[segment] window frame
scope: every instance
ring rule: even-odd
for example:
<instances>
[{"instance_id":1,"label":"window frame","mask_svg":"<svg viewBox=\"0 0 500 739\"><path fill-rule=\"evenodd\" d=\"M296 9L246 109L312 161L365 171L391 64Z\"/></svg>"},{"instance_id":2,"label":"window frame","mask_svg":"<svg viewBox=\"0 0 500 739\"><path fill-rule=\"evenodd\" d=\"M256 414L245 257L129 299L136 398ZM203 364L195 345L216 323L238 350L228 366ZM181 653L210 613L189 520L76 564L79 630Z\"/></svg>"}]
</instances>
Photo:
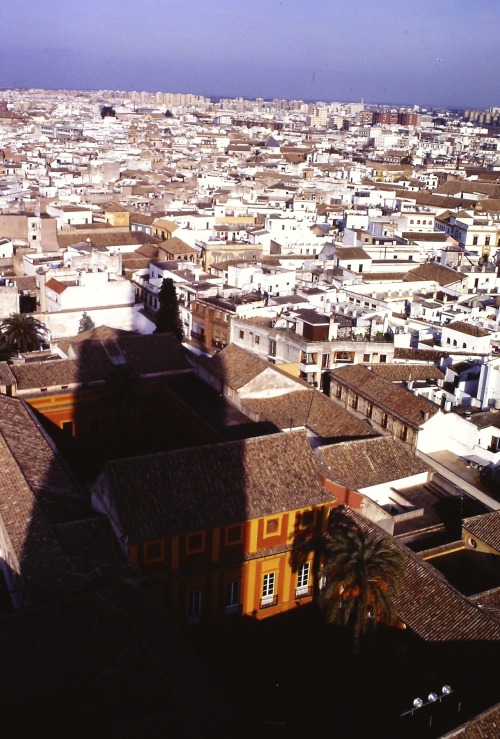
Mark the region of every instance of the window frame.
<instances>
[{"instance_id":1,"label":"window frame","mask_svg":"<svg viewBox=\"0 0 500 739\"><path fill-rule=\"evenodd\" d=\"M205 531L200 531L198 532L193 532L186 535L185 545L186 549L186 555L190 555L205 552ZM193 546L191 542L194 537L201 537L201 544L199 547Z\"/></svg>"},{"instance_id":2,"label":"window frame","mask_svg":"<svg viewBox=\"0 0 500 739\"><path fill-rule=\"evenodd\" d=\"M311 569L310 562L305 562L300 565L297 571L297 584L295 590L295 597L305 597L310 594L310 585Z\"/></svg>"}]
</instances>

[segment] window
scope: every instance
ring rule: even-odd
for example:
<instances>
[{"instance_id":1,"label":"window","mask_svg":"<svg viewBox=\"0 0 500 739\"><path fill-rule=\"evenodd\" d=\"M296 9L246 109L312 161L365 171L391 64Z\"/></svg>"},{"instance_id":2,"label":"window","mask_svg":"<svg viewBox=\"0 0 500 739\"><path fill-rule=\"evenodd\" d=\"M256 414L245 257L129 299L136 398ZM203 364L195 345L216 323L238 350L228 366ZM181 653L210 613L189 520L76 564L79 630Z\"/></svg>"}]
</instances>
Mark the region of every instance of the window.
<instances>
[{"instance_id":1,"label":"window","mask_svg":"<svg viewBox=\"0 0 500 739\"><path fill-rule=\"evenodd\" d=\"M328 354L323 354L322 357L322 368L326 369L327 368L329 367L330 361L330 355Z\"/></svg>"},{"instance_id":2,"label":"window","mask_svg":"<svg viewBox=\"0 0 500 739\"><path fill-rule=\"evenodd\" d=\"M240 598L240 580L235 580L226 583L225 598L225 610L226 614L235 613L239 612Z\"/></svg>"},{"instance_id":3,"label":"window","mask_svg":"<svg viewBox=\"0 0 500 739\"><path fill-rule=\"evenodd\" d=\"M257 344L257 346L260 342L260 337L259 335L255 335L255 344Z\"/></svg>"},{"instance_id":4,"label":"window","mask_svg":"<svg viewBox=\"0 0 500 739\"><path fill-rule=\"evenodd\" d=\"M298 570L297 581L297 585L295 593L295 596L299 598L309 595L310 591L309 585L310 575L310 563L308 562L301 565Z\"/></svg>"},{"instance_id":5,"label":"window","mask_svg":"<svg viewBox=\"0 0 500 739\"><path fill-rule=\"evenodd\" d=\"M490 236L486 236L485 239L485 244L486 246L490 245Z\"/></svg>"},{"instance_id":6,"label":"window","mask_svg":"<svg viewBox=\"0 0 500 739\"><path fill-rule=\"evenodd\" d=\"M478 237L477 235L473 237L473 242L472 240L473 245L477 245L478 243Z\"/></svg>"},{"instance_id":7,"label":"window","mask_svg":"<svg viewBox=\"0 0 500 739\"><path fill-rule=\"evenodd\" d=\"M200 590L196 590L198 591L193 591L188 594L188 608L187 619L189 624L197 623L200 621L201 613L201 600L202 594Z\"/></svg>"},{"instance_id":8,"label":"window","mask_svg":"<svg viewBox=\"0 0 500 739\"><path fill-rule=\"evenodd\" d=\"M245 331L241 330L239 332L239 339L244 339L244 332Z\"/></svg>"},{"instance_id":9,"label":"window","mask_svg":"<svg viewBox=\"0 0 500 739\"><path fill-rule=\"evenodd\" d=\"M355 395L351 397L350 402L351 407L355 410L358 408L358 397L359 396Z\"/></svg>"},{"instance_id":10,"label":"window","mask_svg":"<svg viewBox=\"0 0 500 739\"><path fill-rule=\"evenodd\" d=\"M276 573L268 573L264 575L261 602L261 608L269 607L276 604L277 600L275 596L276 577Z\"/></svg>"},{"instance_id":11,"label":"window","mask_svg":"<svg viewBox=\"0 0 500 739\"><path fill-rule=\"evenodd\" d=\"M193 534L188 535L186 545L188 555L189 554L200 552L204 551L204 532Z\"/></svg>"},{"instance_id":12,"label":"window","mask_svg":"<svg viewBox=\"0 0 500 739\"><path fill-rule=\"evenodd\" d=\"M269 355L272 356L276 356L276 353L277 345L275 340L270 340L269 345Z\"/></svg>"},{"instance_id":13,"label":"window","mask_svg":"<svg viewBox=\"0 0 500 739\"><path fill-rule=\"evenodd\" d=\"M367 362L366 363L370 362L370 355L369 353L365 353L364 355L363 353L363 362Z\"/></svg>"},{"instance_id":14,"label":"window","mask_svg":"<svg viewBox=\"0 0 500 739\"><path fill-rule=\"evenodd\" d=\"M272 535L279 533L279 521L278 517L273 519L269 519L266 523L266 534L267 536Z\"/></svg>"},{"instance_id":15,"label":"window","mask_svg":"<svg viewBox=\"0 0 500 739\"><path fill-rule=\"evenodd\" d=\"M383 413L382 415L381 424L383 428L387 428L388 424L388 417L386 413Z\"/></svg>"},{"instance_id":16,"label":"window","mask_svg":"<svg viewBox=\"0 0 500 739\"><path fill-rule=\"evenodd\" d=\"M408 438L408 428L407 426L403 426L401 433L401 437L402 441L406 442Z\"/></svg>"},{"instance_id":17,"label":"window","mask_svg":"<svg viewBox=\"0 0 500 739\"><path fill-rule=\"evenodd\" d=\"M302 513L301 518L301 524L304 528L305 527L313 526L315 522L315 511L313 510L307 510Z\"/></svg>"},{"instance_id":18,"label":"window","mask_svg":"<svg viewBox=\"0 0 500 739\"><path fill-rule=\"evenodd\" d=\"M226 527L225 533L226 545L241 543L243 540L243 527L241 524Z\"/></svg>"},{"instance_id":19,"label":"window","mask_svg":"<svg viewBox=\"0 0 500 739\"><path fill-rule=\"evenodd\" d=\"M380 363L386 363L387 361L387 355L380 354Z\"/></svg>"},{"instance_id":20,"label":"window","mask_svg":"<svg viewBox=\"0 0 500 739\"><path fill-rule=\"evenodd\" d=\"M163 542L161 541L146 544L144 554L145 559L145 563L158 562L163 561Z\"/></svg>"}]
</instances>

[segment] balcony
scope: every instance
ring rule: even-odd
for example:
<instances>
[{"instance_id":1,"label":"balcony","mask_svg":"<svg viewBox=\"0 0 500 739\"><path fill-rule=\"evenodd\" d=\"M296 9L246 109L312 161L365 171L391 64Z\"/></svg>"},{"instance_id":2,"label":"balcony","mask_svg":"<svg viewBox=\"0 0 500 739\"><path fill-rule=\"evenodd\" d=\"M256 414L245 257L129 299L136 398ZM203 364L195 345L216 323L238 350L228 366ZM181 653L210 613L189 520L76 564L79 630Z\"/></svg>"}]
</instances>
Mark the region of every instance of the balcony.
<instances>
[{"instance_id":1,"label":"balcony","mask_svg":"<svg viewBox=\"0 0 500 739\"><path fill-rule=\"evenodd\" d=\"M269 608L277 605L278 601L278 595L267 595L269 596L264 596L261 598L261 602L260 607L262 609Z\"/></svg>"}]
</instances>

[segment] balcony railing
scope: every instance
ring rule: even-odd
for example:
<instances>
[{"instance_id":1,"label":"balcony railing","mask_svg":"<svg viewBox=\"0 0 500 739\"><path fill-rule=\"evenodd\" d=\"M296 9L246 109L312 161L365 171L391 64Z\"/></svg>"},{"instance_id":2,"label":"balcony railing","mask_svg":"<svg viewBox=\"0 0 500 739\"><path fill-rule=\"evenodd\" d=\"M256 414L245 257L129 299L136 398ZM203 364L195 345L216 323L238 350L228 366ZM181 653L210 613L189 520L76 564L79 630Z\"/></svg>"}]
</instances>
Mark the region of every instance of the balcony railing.
<instances>
[{"instance_id":1,"label":"balcony railing","mask_svg":"<svg viewBox=\"0 0 500 739\"><path fill-rule=\"evenodd\" d=\"M261 599L261 606L260 604L261 609L263 609L275 606L278 602L278 595L271 595L267 596L263 596Z\"/></svg>"},{"instance_id":2,"label":"balcony railing","mask_svg":"<svg viewBox=\"0 0 500 739\"><path fill-rule=\"evenodd\" d=\"M296 588L295 592L295 596L297 599L300 598L304 598L310 596L312 592L312 590L311 586L307 585L305 586L301 586Z\"/></svg>"}]
</instances>

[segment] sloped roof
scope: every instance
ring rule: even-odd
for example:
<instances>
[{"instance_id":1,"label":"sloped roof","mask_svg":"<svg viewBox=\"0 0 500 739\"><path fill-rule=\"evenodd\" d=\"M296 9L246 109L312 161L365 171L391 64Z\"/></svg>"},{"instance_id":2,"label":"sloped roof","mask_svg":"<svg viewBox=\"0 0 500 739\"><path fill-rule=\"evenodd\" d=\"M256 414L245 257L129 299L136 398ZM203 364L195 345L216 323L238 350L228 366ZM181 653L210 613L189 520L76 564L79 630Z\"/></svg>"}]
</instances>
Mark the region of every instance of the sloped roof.
<instances>
[{"instance_id":1,"label":"sloped roof","mask_svg":"<svg viewBox=\"0 0 500 739\"><path fill-rule=\"evenodd\" d=\"M404 558L405 576L401 593L395 600L398 616L412 631L425 640L436 642L462 642L464 650L467 642L477 642L487 640L500 641L500 622L492 618L483 610L449 584L441 574L406 547L393 540L394 546L401 550ZM381 529L348 507L340 506L336 511L352 521L362 529L374 531L382 536L387 535Z\"/></svg>"},{"instance_id":2,"label":"sloped roof","mask_svg":"<svg viewBox=\"0 0 500 739\"><path fill-rule=\"evenodd\" d=\"M500 511L493 512L465 519L463 524L464 528L474 536L498 551L500 554Z\"/></svg>"},{"instance_id":3,"label":"sloped roof","mask_svg":"<svg viewBox=\"0 0 500 739\"><path fill-rule=\"evenodd\" d=\"M197 254L198 250L193 247L189 246L186 242L177 237L172 237L160 243L160 248L167 253L176 254Z\"/></svg>"},{"instance_id":4,"label":"sloped roof","mask_svg":"<svg viewBox=\"0 0 500 739\"><path fill-rule=\"evenodd\" d=\"M367 260L371 260L370 255L361 247L356 247L346 246L344 247L337 247L335 250L335 255L340 259L350 259Z\"/></svg>"},{"instance_id":5,"label":"sloped roof","mask_svg":"<svg viewBox=\"0 0 500 739\"><path fill-rule=\"evenodd\" d=\"M421 265L405 274L402 281L425 280L431 280L436 282L441 286L446 286L456 282L460 282L466 279L465 275L460 273L455 270L435 262L431 262Z\"/></svg>"},{"instance_id":6,"label":"sloped roof","mask_svg":"<svg viewBox=\"0 0 500 739\"><path fill-rule=\"evenodd\" d=\"M375 438L344 442L319 448L317 452L319 459L331 468L331 480L354 490L358 490L380 484L392 482L425 472L430 471L430 467L409 450L391 437L385 436Z\"/></svg>"},{"instance_id":7,"label":"sloped roof","mask_svg":"<svg viewBox=\"0 0 500 739\"><path fill-rule=\"evenodd\" d=\"M212 375L218 378L234 389L240 389L253 379L271 366L268 362L245 350L234 344L229 344L226 348L209 359L204 361L200 356L200 363L204 365Z\"/></svg>"},{"instance_id":8,"label":"sloped roof","mask_svg":"<svg viewBox=\"0 0 500 739\"><path fill-rule=\"evenodd\" d=\"M112 364L110 356L122 355L137 374L143 376L157 374L157 375L191 370L182 347L172 334L160 334L142 335L101 327L58 343L66 354L71 351L71 359L55 359L10 366L10 370L16 381L19 390L37 390L41 388L100 381L104 381Z\"/></svg>"},{"instance_id":9,"label":"sloped roof","mask_svg":"<svg viewBox=\"0 0 500 739\"><path fill-rule=\"evenodd\" d=\"M450 329L475 337L483 337L491 335L491 332L473 324L462 321L454 321L444 326L445 329Z\"/></svg>"},{"instance_id":10,"label":"sloped roof","mask_svg":"<svg viewBox=\"0 0 500 739\"><path fill-rule=\"evenodd\" d=\"M51 496L78 496L78 490L55 451L20 400L0 395L0 465L2 472L0 479L0 519L17 561L10 564L20 575L32 594L53 591L64 582L71 572L70 563L51 530L46 511L41 504L50 501Z\"/></svg>"},{"instance_id":11,"label":"sloped roof","mask_svg":"<svg viewBox=\"0 0 500 739\"><path fill-rule=\"evenodd\" d=\"M431 363L424 364L408 363L377 363L368 365L370 369L378 375L391 382L401 382L410 380L417 381L436 380L444 378L444 372Z\"/></svg>"},{"instance_id":12,"label":"sloped roof","mask_svg":"<svg viewBox=\"0 0 500 739\"><path fill-rule=\"evenodd\" d=\"M438 406L425 398L415 395L406 389L395 385L375 373L363 365L357 364L353 365L346 365L331 372L332 379L340 382L383 409L399 418L407 425L418 428L424 422L425 418L435 415L439 410Z\"/></svg>"},{"instance_id":13,"label":"sloped roof","mask_svg":"<svg viewBox=\"0 0 500 739\"><path fill-rule=\"evenodd\" d=\"M94 486L94 493L99 500L103 493L109 496L119 524L131 543L152 540L198 530L204 530L324 503L333 500L320 483L317 466L305 432L297 431L285 434L279 433L255 438L108 462Z\"/></svg>"},{"instance_id":14,"label":"sloped roof","mask_svg":"<svg viewBox=\"0 0 500 739\"><path fill-rule=\"evenodd\" d=\"M335 404L322 393L314 389L299 388L295 391L287 392L277 396L261 398L244 398L243 407L259 414L260 418L268 420L281 429L301 427L307 427L323 439L336 440L343 440L350 438L371 437L376 433L364 422L355 417L342 407Z\"/></svg>"},{"instance_id":15,"label":"sloped roof","mask_svg":"<svg viewBox=\"0 0 500 739\"><path fill-rule=\"evenodd\" d=\"M67 289L67 285L61 282L54 278L50 278L46 283L46 288L47 288L59 294L63 293Z\"/></svg>"}]
</instances>

